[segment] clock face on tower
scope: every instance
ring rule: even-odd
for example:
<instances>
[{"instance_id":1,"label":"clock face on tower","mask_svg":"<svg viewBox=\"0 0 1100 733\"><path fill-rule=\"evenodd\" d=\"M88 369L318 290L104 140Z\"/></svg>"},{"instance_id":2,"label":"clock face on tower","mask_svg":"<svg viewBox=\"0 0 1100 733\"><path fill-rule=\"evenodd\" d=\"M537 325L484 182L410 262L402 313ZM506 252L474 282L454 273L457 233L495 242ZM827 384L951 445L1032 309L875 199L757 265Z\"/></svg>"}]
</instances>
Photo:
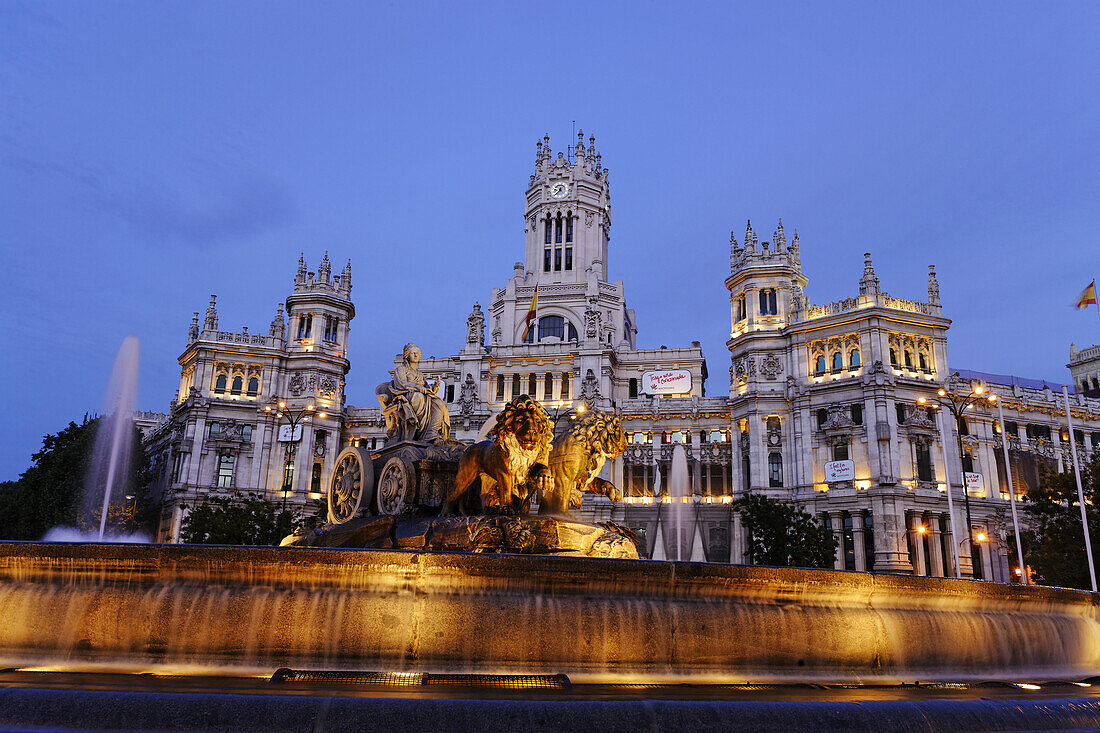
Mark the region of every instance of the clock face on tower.
<instances>
[{"instance_id":1,"label":"clock face on tower","mask_svg":"<svg viewBox=\"0 0 1100 733\"><path fill-rule=\"evenodd\" d=\"M569 188L567 183L562 182L558 182L551 185L550 194L553 198L559 199L564 197L567 195Z\"/></svg>"}]
</instances>

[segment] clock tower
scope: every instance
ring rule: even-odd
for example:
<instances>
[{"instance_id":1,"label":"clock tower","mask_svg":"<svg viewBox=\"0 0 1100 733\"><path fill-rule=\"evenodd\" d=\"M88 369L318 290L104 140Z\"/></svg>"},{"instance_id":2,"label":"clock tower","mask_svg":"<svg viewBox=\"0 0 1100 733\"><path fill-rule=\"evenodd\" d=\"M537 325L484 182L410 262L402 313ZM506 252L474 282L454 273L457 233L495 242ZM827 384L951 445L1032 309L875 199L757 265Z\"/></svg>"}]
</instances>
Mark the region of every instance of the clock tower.
<instances>
[{"instance_id":1,"label":"clock tower","mask_svg":"<svg viewBox=\"0 0 1100 733\"><path fill-rule=\"evenodd\" d=\"M537 142L535 172L530 177L525 199L526 239L524 270L526 275L540 285L552 283L584 283L592 271L599 282L607 282L607 266L610 223L610 198L607 168L601 168L601 154L595 150L595 136L590 136L586 146L583 132L579 132L573 157L559 151L555 157L551 150L549 135Z\"/></svg>"}]
</instances>

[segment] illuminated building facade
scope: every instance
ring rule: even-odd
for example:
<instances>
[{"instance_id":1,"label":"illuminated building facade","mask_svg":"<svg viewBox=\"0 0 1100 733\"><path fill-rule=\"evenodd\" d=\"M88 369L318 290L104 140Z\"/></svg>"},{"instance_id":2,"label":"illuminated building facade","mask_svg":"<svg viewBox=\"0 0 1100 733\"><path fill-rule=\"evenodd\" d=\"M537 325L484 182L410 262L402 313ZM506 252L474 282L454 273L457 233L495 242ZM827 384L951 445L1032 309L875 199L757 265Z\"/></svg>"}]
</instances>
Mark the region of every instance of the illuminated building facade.
<instances>
[{"instance_id":1,"label":"illuminated building facade","mask_svg":"<svg viewBox=\"0 0 1100 733\"><path fill-rule=\"evenodd\" d=\"M746 536L730 502L750 491L792 501L830 527L840 540L835 565L841 569L954 576L957 561L964 574L1010 581L1012 536L1002 435L989 402L977 404L958 424L947 415L948 445L941 445L939 422L928 406L948 376L948 328L933 267L922 299L899 298L884 291L868 254L854 296L823 305L810 302L797 232L789 240L781 222L765 240L749 224L741 241L730 237L729 396L706 395L708 371L699 341L683 347L638 348L638 325L621 281L609 281L611 202L609 176L593 139L579 135L575 145L554 155L547 137L539 141L525 199L524 256L502 288L493 289L484 308L476 302L466 320L465 342L453 357L425 357L419 364L449 406L453 437L469 442L484 436L502 405L522 393L538 399L556 420L582 405L622 412L629 442L625 453L605 467L604 476L623 489L622 504L591 495L579 513L585 522L614 521L637 530L650 557L746 563ZM253 490L278 500L305 503L327 485L332 458L346 445L382 448L386 427L379 405L343 406L348 321L355 315L350 299L350 270L330 278L326 256L315 276L301 265L288 301L289 331L280 311L267 336L220 332L213 303L200 330L196 313L182 363L181 391L169 418L150 432L166 504L160 539L175 539L184 505L210 493ZM1035 381L963 371L963 382L997 394L1005 412L1013 482L1018 493L1037 483L1040 466L1069 470L1069 437L1058 387ZM311 399L327 418L313 418L296 441L278 441L278 420L262 408L277 397L299 410ZM1078 394L1070 395L1082 460L1100 449L1100 401ZM668 496L673 454L682 444L688 466L685 507ZM976 555L970 556L962 489L964 469L969 476L968 497ZM953 523L948 510L945 475L956 498ZM527 323L533 298L536 318Z\"/></svg>"},{"instance_id":2,"label":"illuminated building facade","mask_svg":"<svg viewBox=\"0 0 1100 733\"><path fill-rule=\"evenodd\" d=\"M345 376L351 366L347 358L348 327L355 313L351 298L350 261L340 274L332 275L327 252L314 272L308 272L304 259L300 259L291 294L280 304L266 334L220 330L215 295L211 299L201 326L196 311L189 329L186 348L180 356L181 374L179 390L167 416L145 434L157 477L154 492L162 507L157 540L178 541L181 521L187 509L208 496L234 496L252 492L276 501L299 504L321 497L341 442Z\"/></svg>"}]
</instances>

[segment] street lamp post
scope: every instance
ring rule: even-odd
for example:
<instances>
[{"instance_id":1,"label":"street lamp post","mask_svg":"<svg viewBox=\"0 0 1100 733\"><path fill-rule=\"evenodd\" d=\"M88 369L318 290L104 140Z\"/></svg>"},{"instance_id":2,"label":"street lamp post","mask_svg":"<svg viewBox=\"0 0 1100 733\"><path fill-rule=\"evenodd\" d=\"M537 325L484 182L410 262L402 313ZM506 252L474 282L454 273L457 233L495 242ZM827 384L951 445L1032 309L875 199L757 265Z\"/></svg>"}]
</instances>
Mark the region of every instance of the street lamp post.
<instances>
[{"instance_id":1,"label":"street lamp post","mask_svg":"<svg viewBox=\"0 0 1100 733\"><path fill-rule=\"evenodd\" d=\"M964 411L973 405L983 400L993 404L996 400L996 395L986 389L979 383L972 383L968 394L958 394L950 389L953 381L958 379L957 371L938 389L936 402L949 410L956 420L956 435L961 470L964 460L964 451L960 428ZM963 491L967 525L967 539L973 563L974 546L973 527L968 491L966 484L965 471L961 471L961 480ZM923 396L918 398L918 404L926 404L929 400ZM983 532L979 541L983 541L985 536ZM949 481L945 488L950 492Z\"/></svg>"},{"instance_id":2,"label":"street lamp post","mask_svg":"<svg viewBox=\"0 0 1100 733\"><path fill-rule=\"evenodd\" d=\"M263 410L268 413L274 413L277 426L284 418L290 429L289 443L295 444L301 439L295 437L298 427L311 418L315 416L320 419L327 417L327 413L323 411L318 411L316 405L310 402L297 409L290 409L285 399L275 397L264 405ZM281 492L283 496L282 509L285 513L286 501L290 491L285 484ZM291 450L288 446L286 453L288 458L291 454Z\"/></svg>"}]
</instances>

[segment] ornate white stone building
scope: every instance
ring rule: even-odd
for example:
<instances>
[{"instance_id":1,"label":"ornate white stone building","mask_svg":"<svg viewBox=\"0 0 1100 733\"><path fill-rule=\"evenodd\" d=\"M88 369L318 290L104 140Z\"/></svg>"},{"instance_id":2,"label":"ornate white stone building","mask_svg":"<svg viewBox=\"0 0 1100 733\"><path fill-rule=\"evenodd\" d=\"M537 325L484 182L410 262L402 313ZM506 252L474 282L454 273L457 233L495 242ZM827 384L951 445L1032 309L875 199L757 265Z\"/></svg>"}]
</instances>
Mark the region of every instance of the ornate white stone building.
<instances>
[{"instance_id":1,"label":"ornate white stone building","mask_svg":"<svg viewBox=\"0 0 1100 733\"><path fill-rule=\"evenodd\" d=\"M555 419L582 405L622 411L629 441L626 453L605 468L605 476L623 489L623 503L588 496L580 512L587 521L613 520L638 530L649 556L744 563L746 540L731 501L748 490L794 501L840 535L836 568L951 576L958 561L964 574L1009 581L1011 536L1007 481L995 408L975 407L957 426L948 415L948 446L942 446L936 417L923 405L949 377L947 328L933 267L923 301L885 293L867 254L856 296L820 306L808 301L797 232L789 242L781 222L766 241L749 225L741 242L731 235L729 378L729 397L706 395L707 365L698 341L684 347L637 348L638 322L621 281L609 281L611 214L610 177L592 138L579 137L573 148L553 155L548 137L539 142L526 193L524 259L515 263L512 276L467 317L465 343L453 357L422 359L419 369L441 384L455 438L471 441L484 434L502 404L523 393L540 400ZM170 417L149 434L163 468L165 508L160 538L176 538L183 506L210 492L251 490L301 503L327 486L332 456L347 444L381 449L386 429L379 405L343 406L348 323L355 313L350 300L350 265L340 277L329 277L327 256L314 276L300 263L293 294L285 301L291 329L286 334L281 309L267 336L220 332L212 302L201 330L195 317L182 363L181 391ZM1041 382L963 372L964 381L997 393L1004 407L1015 487L1021 491L1038 480L1038 465L1068 468L1068 437L1060 394ZM1083 459L1100 448L1100 401L1075 394L1070 397ZM262 407L274 398L300 410L313 403L317 412L298 441L277 441L276 419ZM679 443L688 457L688 496L676 507L668 495L669 464ZM969 557L962 478L964 468L972 474L967 497L978 556ZM948 514L945 475L956 498L954 524ZM537 289L536 319L528 332L525 319Z\"/></svg>"},{"instance_id":2,"label":"ornate white stone building","mask_svg":"<svg viewBox=\"0 0 1100 733\"><path fill-rule=\"evenodd\" d=\"M186 509L209 495L236 495L253 492L278 500L302 504L322 496L335 454L339 452L343 424L344 380L350 366L347 356L348 326L355 313L351 298L351 264L333 277L327 252L315 272L307 272L304 258L300 259L291 294L280 304L266 334L220 330L216 298L213 294L200 327L198 312L193 314L185 349L180 356L181 378L179 390L167 416L146 434L154 466L160 468L154 492L163 509L157 535L160 541L176 541Z\"/></svg>"}]
</instances>

